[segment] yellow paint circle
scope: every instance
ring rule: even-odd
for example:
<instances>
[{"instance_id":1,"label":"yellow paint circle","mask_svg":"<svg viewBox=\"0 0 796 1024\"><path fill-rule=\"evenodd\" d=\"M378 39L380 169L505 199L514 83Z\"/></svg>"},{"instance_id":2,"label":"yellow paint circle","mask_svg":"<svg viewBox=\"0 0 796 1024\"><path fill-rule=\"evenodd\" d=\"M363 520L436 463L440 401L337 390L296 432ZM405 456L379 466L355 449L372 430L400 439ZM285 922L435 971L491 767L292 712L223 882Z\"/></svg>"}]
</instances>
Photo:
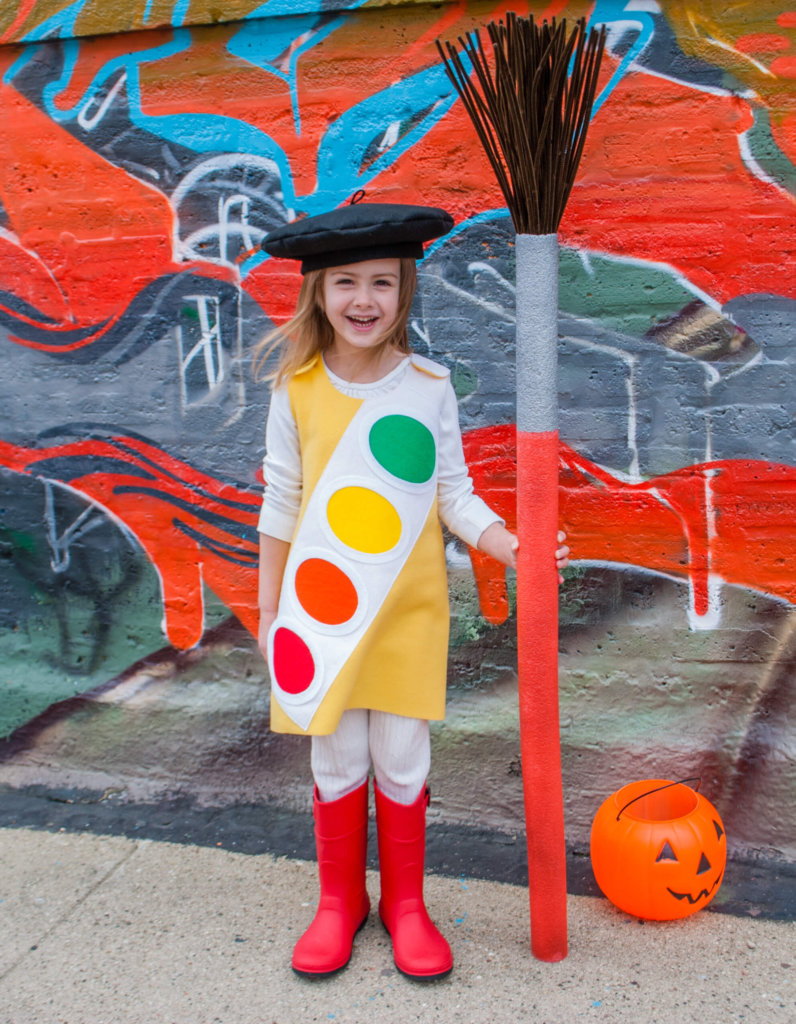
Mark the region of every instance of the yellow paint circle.
<instances>
[{"instance_id":1,"label":"yellow paint circle","mask_svg":"<svg viewBox=\"0 0 796 1024\"><path fill-rule=\"evenodd\" d=\"M341 542L354 550L369 554L379 554L391 550L399 541L401 534L401 523L399 515L391 503L381 495L367 488L358 486L347 486L336 491L329 500L327 506L327 517L332 530Z\"/></svg>"}]
</instances>

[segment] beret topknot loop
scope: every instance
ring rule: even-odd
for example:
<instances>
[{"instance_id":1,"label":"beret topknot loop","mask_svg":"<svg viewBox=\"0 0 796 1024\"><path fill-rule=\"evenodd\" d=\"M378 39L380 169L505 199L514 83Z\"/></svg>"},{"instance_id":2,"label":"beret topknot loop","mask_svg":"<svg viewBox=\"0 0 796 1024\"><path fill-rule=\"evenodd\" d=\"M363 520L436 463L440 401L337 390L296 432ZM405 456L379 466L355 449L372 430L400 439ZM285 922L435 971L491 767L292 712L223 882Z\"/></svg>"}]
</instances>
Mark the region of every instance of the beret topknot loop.
<instances>
[{"instance_id":1,"label":"beret topknot loop","mask_svg":"<svg viewBox=\"0 0 796 1024\"><path fill-rule=\"evenodd\" d=\"M358 200L365 193L361 190L354 195L350 204L325 213L292 222L269 233L260 245L271 256L301 260L301 273L380 258L405 257L419 259L423 257L423 243L447 233L454 226L452 217L440 208L398 204L365 203Z\"/></svg>"}]
</instances>

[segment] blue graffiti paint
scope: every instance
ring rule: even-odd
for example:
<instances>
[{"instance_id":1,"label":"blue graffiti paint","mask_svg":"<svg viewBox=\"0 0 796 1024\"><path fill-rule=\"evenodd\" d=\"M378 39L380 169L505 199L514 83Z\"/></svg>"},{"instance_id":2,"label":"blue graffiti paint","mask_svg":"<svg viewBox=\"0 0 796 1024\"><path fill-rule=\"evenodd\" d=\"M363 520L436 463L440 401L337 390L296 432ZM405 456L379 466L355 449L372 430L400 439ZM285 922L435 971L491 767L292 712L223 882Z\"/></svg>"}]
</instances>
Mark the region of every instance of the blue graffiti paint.
<instances>
[{"instance_id":1,"label":"blue graffiti paint","mask_svg":"<svg viewBox=\"0 0 796 1024\"><path fill-rule=\"evenodd\" d=\"M267 0L253 11L242 17L246 20L250 20L267 17L280 17L294 15L307 12L310 4L297 2L297 0ZM324 11L346 11L356 9L369 1L367 0L332 0L328 0L324 6ZM297 6L305 8L304 12L297 11Z\"/></svg>"},{"instance_id":2,"label":"blue graffiti paint","mask_svg":"<svg viewBox=\"0 0 796 1024\"><path fill-rule=\"evenodd\" d=\"M319 25L319 14L313 14L298 16L276 23L261 24L250 21L258 14L267 14L269 18L289 12L289 0L286 7L284 0L272 0L248 16L246 24L230 39L227 47L230 53L276 75L288 84L296 134L301 135L301 125L296 71L299 58L331 34L343 24L344 18L336 18L323 25ZM274 63L280 56L289 51L287 72L276 67ZM363 5L368 0L353 0L347 9L352 10ZM300 43L294 46L295 41L302 39Z\"/></svg>"},{"instance_id":3,"label":"blue graffiti paint","mask_svg":"<svg viewBox=\"0 0 796 1024\"><path fill-rule=\"evenodd\" d=\"M266 254L262 252L258 252L245 260L239 267L241 278L244 281L250 273L264 262L268 258Z\"/></svg>"},{"instance_id":4,"label":"blue graffiti paint","mask_svg":"<svg viewBox=\"0 0 796 1024\"><path fill-rule=\"evenodd\" d=\"M122 68L127 74L127 96L130 119L138 128L199 153L227 152L262 157L273 161L278 169L285 205L311 215L333 208L380 175L424 137L447 113L457 98L441 63L424 70L368 97L342 114L326 131L319 145L317 187L311 194L297 197L287 154L268 134L240 119L217 114L187 112L173 115L150 115L143 112L139 72L140 65L157 61L191 49L192 41L189 30L177 28L170 42L110 60L97 74L77 102L67 108L57 107L57 98L69 86L79 57L81 44L72 38L64 43L62 71L57 80L48 83L42 94L46 112L59 124L74 118ZM229 42L230 52L289 82L298 132L297 63L299 56L344 24L344 18L333 18L316 32L317 17L291 18L287 24L262 26L247 23ZM292 53L286 74L274 66L275 60L307 31L311 34ZM264 254L255 254L240 267L244 277L263 261ZM273 2L266 5L269 15L282 9ZM75 18L83 0L71 8ZM18 62L9 72L10 78L20 66ZM357 0L351 7L360 6L364 0Z\"/></svg>"},{"instance_id":5,"label":"blue graffiti paint","mask_svg":"<svg viewBox=\"0 0 796 1024\"><path fill-rule=\"evenodd\" d=\"M173 14L173 24L177 27L181 27L184 23L189 11L191 0L177 0Z\"/></svg>"},{"instance_id":6,"label":"blue graffiti paint","mask_svg":"<svg viewBox=\"0 0 796 1024\"><path fill-rule=\"evenodd\" d=\"M457 98L442 65L437 65L398 82L353 106L330 126L320 143L318 157L318 193L339 202L381 173L421 139L444 117ZM384 137L395 124L412 126L400 134L395 142L363 170L363 160L374 139L381 133Z\"/></svg>"},{"instance_id":7,"label":"blue graffiti paint","mask_svg":"<svg viewBox=\"0 0 796 1024\"><path fill-rule=\"evenodd\" d=\"M25 67L35 54L35 50L32 47L25 50L9 67L3 77L4 84L11 85L16 74Z\"/></svg>"},{"instance_id":8,"label":"blue graffiti paint","mask_svg":"<svg viewBox=\"0 0 796 1024\"><path fill-rule=\"evenodd\" d=\"M56 106L56 101L61 92L67 88L71 80L80 52L80 42L75 39L66 40L63 45L63 69L58 79L47 84L41 93L46 112L57 124L73 119L87 103L93 101L106 82L122 68L128 73L128 92L131 80L137 83L138 64L158 61L190 48L191 41L188 31L176 32L171 41L134 54L126 54L107 62L97 74L77 102L70 107L64 108Z\"/></svg>"},{"instance_id":9,"label":"blue graffiti paint","mask_svg":"<svg viewBox=\"0 0 796 1024\"><path fill-rule=\"evenodd\" d=\"M78 59L81 44L75 39L67 39L63 45L63 68L59 78L47 84L42 91L42 99L46 110L50 117L57 123L72 119L78 111L78 106L68 110L61 110L55 106L55 98L68 86Z\"/></svg>"},{"instance_id":10,"label":"blue graffiti paint","mask_svg":"<svg viewBox=\"0 0 796 1024\"><path fill-rule=\"evenodd\" d=\"M127 93L131 122L141 129L198 152L234 152L257 155L271 159L277 164L283 183L292 181L289 164L283 150L265 133L241 120L220 115L183 113L174 115L146 115L142 108L139 72L140 64L156 61L190 49L191 39L189 30L176 30L171 41L144 51L115 58L103 66L79 100L69 108L58 108L56 98L69 84L79 56L80 44L76 39L67 40L64 45L64 65L60 77L46 86L42 94L44 105L49 116L58 124L73 119L87 102L92 101L105 82L122 68L127 72ZM292 184L287 191L293 196Z\"/></svg>"},{"instance_id":11,"label":"blue graffiti paint","mask_svg":"<svg viewBox=\"0 0 796 1024\"><path fill-rule=\"evenodd\" d=\"M292 15L296 14L296 7L295 0L265 0L267 1L244 17L248 20L269 17L280 17Z\"/></svg>"},{"instance_id":12,"label":"blue graffiti paint","mask_svg":"<svg viewBox=\"0 0 796 1024\"><path fill-rule=\"evenodd\" d=\"M440 248L458 235L464 232L474 224L503 219L510 215L507 206L491 210L483 211L464 220L458 224L447 234L437 239L428 246L424 254L424 259L432 255Z\"/></svg>"},{"instance_id":13,"label":"blue graffiti paint","mask_svg":"<svg viewBox=\"0 0 796 1024\"><path fill-rule=\"evenodd\" d=\"M191 0L176 0L173 11L172 18L172 24L177 27L181 27L184 23L190 7ZM153 5L156 0L147 0L142 20L145 24L150 16Z\"/></svg>"},{"instance_id":14,"label":"blue graffiti paint","mask_svg":"<svg viewBox=\"0 0 796 1024\"><path fill-rule=\"evenodd\" d=\"M228 43L229 52L277 76L287 83L289 90L296 135L301 135L301 128L296 69L299 57L333 32L338 25L337 19L318 31L312 31L317 22L317 16L304 16L279 25L276 31L269 25L258 23L246 23ZM305 35L309 37L291 51L288 58L288 72L283 72L272 63L282 54L289 50L294 41Z\"/></svg>"},{"instance_id":15,"label":"blue graffiti paint","mask_svg":"<svg viewBox=\"0 0 796 1024\"><path fill-rule=\"evenodd\" d=\"M287 207L297 206L308 215L324 212L337 206L380 174L419 141L448 111L457 98L441 64L399 82L353 106L332 124L319 145L317 187L313 193L300 197L287 190L283 179L283 194ZM363 158L376 137L386 134L395 123L412 125L380 156L376 157L363 173L362 168ZM244 262L240 269L243 279L267 258L264 253L256 253Z\"/></svg>"},{"instance_id":16,"label":"blue graffiti paint","mask_svg":"<svg viewBox=\"0 0 796 1024\"><path fill-rule=\"evenodd\" d=\"M631 0L597 0L588 21L587 28L597 27L604 23L609 29L623 25L638 29L638 35L607 83L596 97L592 112L592 119L628 71L631 66L641 55L653 39L655 32L655 20L652 13L642 10L638 10Z\"/></svg>"},{"instance_id":17,"label":"blue graffiti paint","mask_svg":"<svg viewBox=\"0 0 796 1024\"><path fill-rule=\"evenodd\" d=\"M309 32L317 22L317 17L311 15L281 20L274 25L261 22L245 23L230 39L226 45L229 53L288 82L289 74L276 66L276 61L287 52L294 41Z\"/></svg>"},{"instance_id":18,"label":"blue graffiti paint","mask_svg":"<svg viewBox=\"0 0 796 1024\"><path fill-rule=\"evenodd\" d=\"M75 0L72 4L47 18L38 26L22 37L22 42L35 42L53 38L64 38L73 35L76 21L83 9L91 0Z\"/></svg>"}]
</instances>

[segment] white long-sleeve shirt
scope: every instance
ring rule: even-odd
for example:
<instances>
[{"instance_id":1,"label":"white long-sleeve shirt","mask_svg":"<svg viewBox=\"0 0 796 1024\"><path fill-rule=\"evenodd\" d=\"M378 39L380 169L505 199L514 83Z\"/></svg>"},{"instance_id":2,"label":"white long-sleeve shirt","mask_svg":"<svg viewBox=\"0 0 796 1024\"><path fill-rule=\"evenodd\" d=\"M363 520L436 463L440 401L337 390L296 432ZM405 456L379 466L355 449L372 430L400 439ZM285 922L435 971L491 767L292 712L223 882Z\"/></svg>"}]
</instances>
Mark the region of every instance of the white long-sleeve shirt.
<instances>
[{"instance_id":1,"label":"white long-sleeve shirt","mask_svg":"<svg viewBox=\"0 0 796 1024\"><path fill-rule=\"evenodd\" d=\"M302 469L297 426L291 408L287 387L280 387L272 393L266 429L266 455L264 461L264 475L266 486L258 527L261 533L289 542L293 539L302 497ZM483 531L493 523L504 521L475 494L464 457L455 393L448 380L439 419L440 429L438 444L438 508L440 517L447 527L470 546L475 547ZM398 385L409 368L413 357L408 357L382 379L373 383L355 384L338 377L323 363L329 379L339 391L352 397L365 399L387 394Z\"/></svg>"}]
</instances>

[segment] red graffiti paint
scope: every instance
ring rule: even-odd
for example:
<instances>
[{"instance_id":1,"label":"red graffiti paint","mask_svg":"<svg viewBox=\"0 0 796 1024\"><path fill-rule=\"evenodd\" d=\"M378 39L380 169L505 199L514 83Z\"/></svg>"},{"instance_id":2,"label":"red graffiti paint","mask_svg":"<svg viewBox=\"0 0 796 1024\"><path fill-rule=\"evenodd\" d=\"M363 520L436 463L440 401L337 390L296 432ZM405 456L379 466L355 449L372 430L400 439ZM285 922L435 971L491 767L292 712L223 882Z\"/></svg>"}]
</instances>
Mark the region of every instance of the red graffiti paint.
<instances>
[{"instance_id":1,"label":"red graffiti paint","mask_svg":"<svg viewBox=\"0 0 796 1024\"><path fill-rule=\"evenodd\" d=\"M579 174L560 231L561 242L580 249L668 265L721 304L743 294L766 293L796 297L796 277L793 273L796 213L792 197L744 164L742 137L752 124L752 106L746 97L713 94L636 69L626 73L592 121ZM0 83L0 111L14 130L0 133L0 195L17 259L0 258L0 288L28 303L54 322L41 328L53 334L54 344L26 341L35 348L63 353L87 345L111 328L136 295L157 277L198 266L203 274L238 280L230 267L174 262L175 223L168 197L155 183L139 180L67 131L10 85ZM286 156L297 197L329 187L328 170L319 166L328 134L351 109L440 63L433 40L459 36L512 9L525 13L530 5L501 2L420 7L411 15L386 13L375 36L371 31L372 11L349 11L328 35L320 26L317 42L303 38L295 62L295 90L284 77L235 57L226 47L237 26L225 25L192 33L190 59L182 52L139 65L142 108L151 116L218 115L235 118L267 134ZM462 106L458 102L393 160L378 156L384 168L365 183L373 197L444 206L461 222L505 204ZM118 55L172 38L170 30L99 38L80 48L73 68L54 100L61 109L71 109ZM243 285L276 323L287 319L297 290L298 274L256 267ZM782 74L783 110L772 111L772 133L787 155L796 153L796 122L787 103L793 57L781 56L771 65ZM97 331L65 345L58 334L88 325ZM0 76L8 70L19 51L0 54ZM553 0L539 16L565 12L569 5ZM618 66L615 60L604 58L603 83ZM374 122L374 138L387 127Z\"/></svg>"},{"instance_id":2,"label":"red graffiti paint","mask_svg":"<svg viewBox=\"0 0 796 1024\"><path fill-rule=\"evenodd\" d=\"M796 603L796 467L753 460L725 460L692 466L640 483L627 483L562 444L560 448L559 517L575 559L632 566L672 576L691 583L694 613L702 616L708 612L710 577ZM515 430L511 424L474 430L464 436L465 453L477 490L514 527L516 523L516 503L512 484L515 477ZM482 613L490 623L504 622L508 612L504 569L474 549L471 553Z\"/></svg>"},{"instance_id":3,"label":"red graffiti paint","mask_svg":"<svg viewBox=\"0 0 796 1024\"><path fill-rule=\"evenodd\" d=\"M0 185L3 203L21 247L36 254L46 266L57 269L54 275L68 305L73 326L100 322L128 304L134 293L170 266L172 215L166 198L90 150L9 86L0 83L0 105L13 120L14 130L0 132Z\"/></svg>"},{"instance_id":4,"label":"red graffiti paint","mask_svg":"<svg viewBox=\"0 0 796 1024\"><path fill-rule=\"evenodd\" d=\"M295 312L302 278L297 269L296 261L283 259L270 258L266 260L249 273L243 283L243 287L267 314L275 325L281 325L291 318Z\"/></svg>"},{"instance_id":5,"label":"red graffiti paint","mask_svg":"<svg viewBox=\"0 0 796 1024\"><path fill-rule=\"evenodd\" d=\"M13 236L0 236L0 289L25 301L44 318L35 321L44 340L13 339L18 343L42 351L64 353L88 346L117 322L134 297L147 285L165 274L196 270L206 277L233 282L239 277L231 268L204 262L174 262L173 255L174 216L165 194L142 182L91 150L1 79L15 54L0 54L0 109L13 131L0 131L0 200ZM71 343L58 339L80 327L96 327ZM33 323L30 317L15 311L14 316L22 322Z\"/></svg>"},{"instance_id":6,"label":"red graffiti paint","mask_svg":"<svg viewBox=\"0 0 796 1024\"><path fill-rule=\"evenodd\" d=\"M713 94L639 70L627 73L592 121L580 170L559 234L563 245L668 265L722 304L739 295L763 291L796 298L796 277L793 273L796 208L791 197L773 184L759 179L744 161L740 137L753 125L750 101L737 96ZM377 39L369 39L366 74L355 60L368 24L365 13L351 12L344 26L307 51L298 62L297 89L302 118L300 137L287 101L287 85L269 81L278 110L268 107L268 131L290 157L298 193L312 193L317 186L317 153L330 124L357 103L439 60L433 37L453 39L504 13L507 5L496 3L481 11L466 7L386 21ZM479 212L503 208L504 201L460 102L368 187L386 197L399 194L404 201L444 206L460 222ZM606 56L601 79L604 84L619 65ZM454 188L448 170L454 160L458 169ZM168 101L161 80L163 110Z\"/></svg>"},{"instance_id":7,"label":"red graffiti paint","mask_svg":"<svg viewBox=\"0 0 796 1024\"><path fill-rule=\"evenodd\" d=\"M747 99L707 93L638 71L627 73L591 123L580 171L559 232L562 245L668 267L721 304L743 294L769 293L796 298L796 276L791 272L796 256L796 208L791 197L772 182L761 180L744 162L742 137L753 125L752 109ZM311 193L317 186L316 156L333 109L338 117L359 101L437 60L423 22L401 23L401 40L391 54L375 52L367 76L357 75L349 60L336 59L354 45L351 35L360 23L352 14L350 30L333 33L299 61L298 81L302 131L299 139L284 94L278 99L283 113L267 129L285 149L296 172L296 188ZM505 204L462 104L456 103L410 150L369 184L369 189L385 198L400 194L402 201L439 205L451 211L457 223ZM476 18L464 11L457 21L452 10L431 29L446 39L476 27ZM796 117L780 117L771 129L785 153L796 154ZM252 293L273 318L282 317L280 288L267 290L253 282ZM607 80L618 64L606 57L602 81ZM458 169L454 191L447 169L454 160ZM327 71L321 87L314 70L320 63ZM634 111L630 129L628 111Z\"/></svg>"},{"instance_id":8,"label":"red graffiti paint","mask_svg":"<svg viewBox=\"0 0 796 1024\"><path fill-rule=\"evenodd\" d=\"M258 616L256 597L258 545L256 525L260 502L259 490L247 490L216 480L146 443L132 438L114 438L107 440L86 440L44 449L25 449L0 441L0 464L11 470L62 482L65 486L98 505L132 532L159 573L162 588L166 631L170 643L184 650L198 643L204 631L202 585L203 580L253 634L257 634Z\"/></svg>"},{"instance_id":9,"label":"red graffiti paint","mask_svg":"<svg viewBox=\"0 0 796 1024\"><path fill-rule=\"evenodd\" d=\"M796 207L791 196L751 173L744 163L740 136L753 125L750 104L738 97L709 95L682 84L640 73L626 76L591 122L580 173L561 225L561 243L644 260L665 262L722 304L741 294L768 292L796 298L796 278L792 272L796 240ZM746 254L739 266L738 252Z\"/></svg>"},{"instance_id":10,"label":"red graffiti paint","mask_svg":"<svg viewBox=\"0 0 796 1024\"><path fill-rule=\"evenodd\" d=\"M709 577L796 603L796 467L753 460L728 460L689 467L636 485L621 481L562 443L559 456L559 513L574 559L632 566L690 582L696 614L708 611ZM175 647L186 649L200 641L203 629L202 581L257 635L257 520L260 502L259 488L248 489L216 480L137 438L116 437L105 440L94 439L40 449L23 448L0 441L0 467L58 482L98 505L132 532L159 573L162 584L167 636ZM464 434L465 453L478 492L516 529L516 472L514 426L500 424ZM470 550L482 613L490 623L504 622L508 615L504 568L474 549Z\"/></svg>"},{"instance_id":11,"label":"red graffiti paint","mask_svg":"<svg viewBox=\"0 0 796 1024\"><path fill-rule=\"evenodd\" d=\"M10 23L5 31L0 37L0 44L10 41L22 27L36 5L36 0L20 0L15 18Z\"/></svg>"},{"instance_id":12,"label":"red graffiti paint","mask_svg":"<svg viewBox=\"0 0 796 1024\"><path fill-rule=\"evenodd\" d=\"M44 317L56 322L65 322L70 314L62 292L49 269L45 266L35 253L28 252L12 239L4 235L0 235L0 285L3 291L10 292ZM33 322L31 317L16 311L15 316L27 323ZM7 305L0 301L0 309L11 311Z\"/></svg>"}]
</instances>

